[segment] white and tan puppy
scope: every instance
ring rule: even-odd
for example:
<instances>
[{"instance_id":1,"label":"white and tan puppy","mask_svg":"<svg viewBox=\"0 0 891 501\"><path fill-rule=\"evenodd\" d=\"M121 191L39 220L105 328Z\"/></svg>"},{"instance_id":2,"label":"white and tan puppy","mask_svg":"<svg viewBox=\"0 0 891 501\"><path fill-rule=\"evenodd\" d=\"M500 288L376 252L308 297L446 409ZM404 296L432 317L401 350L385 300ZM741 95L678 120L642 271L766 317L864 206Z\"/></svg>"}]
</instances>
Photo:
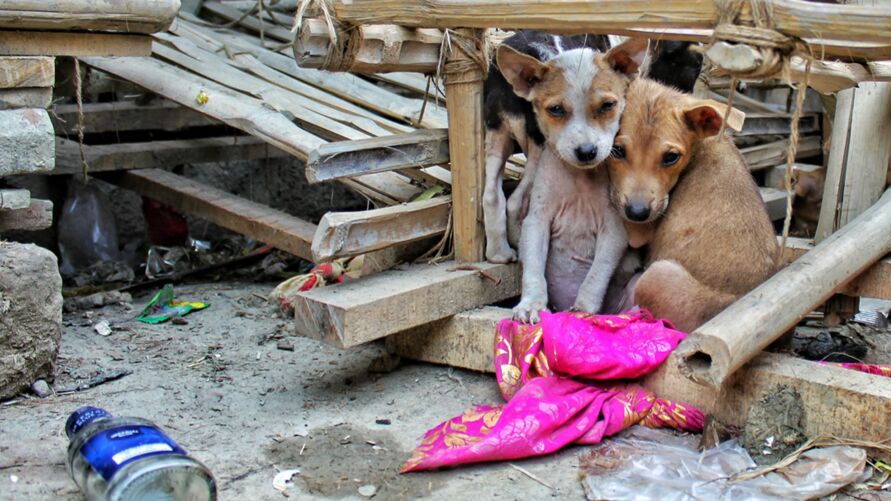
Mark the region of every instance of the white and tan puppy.
<instances>
[{"instance_id":1,"label":"white and tan puppy","mask_svg":"<svg viewBox=\"0 0 891 501\"><path fill-rule=\"evenodd\" d=\"M498 48L497 61L502 73L517 95L532 103L538 125L546 139L529 197L529 210L523 222L519 245L520 259L523 265L523 289L520 303L514 310L515 318L528 322L537 322L540 311L551 305L559 311L572 308L595 313L601 309L608 284L627 247L627 237L619 215L610 207L608 174L601 164L609 155L624 106L624 94L632 75L636 73L648 47L646 39L632 39L603 54L586 48L567 52L545 63L506 47Z\"/></svg>"}]
</instances>

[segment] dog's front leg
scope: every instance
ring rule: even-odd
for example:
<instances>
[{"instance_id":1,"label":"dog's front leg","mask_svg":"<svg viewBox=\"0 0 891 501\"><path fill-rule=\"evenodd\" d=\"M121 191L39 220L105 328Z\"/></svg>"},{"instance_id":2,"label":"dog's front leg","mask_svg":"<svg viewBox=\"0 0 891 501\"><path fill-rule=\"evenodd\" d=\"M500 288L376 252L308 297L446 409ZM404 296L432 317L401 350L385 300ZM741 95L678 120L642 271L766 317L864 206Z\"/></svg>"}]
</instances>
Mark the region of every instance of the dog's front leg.
<instances>
[{"instance_id":1,"label":"dog's front leg","mask_svg":"<svg viewBox=\"0 0 891 501\"><path fill-rule=\"evenodd\" d=\"M529 200L531 188L535 178L542 150L542 148L529 139L526 154L527 159L524 170L524 173L517 187L507 201L507 233L509 243L514 246L518 245L520 238L522 222L528 212Z\"/></svg>"},{"instance_id":2,"label":"dog's front leg","mask_svg":"<svg viewBox=\"0 0 891 501\"><path fill-rule=\"evenodd\" d=\"M550 240L550 216L547 211L533 200L530 209L530 214L523 220L521 237L519 246L520 258L522 265L522 290L521 301L513 310L514 319L528 323L537 323L539 319L539 313L547 308L548 298L547 285L545 273Z\"/></svg>"},{"instance_id":3,"label":"dog's front leg","mask_svg":"<svg viewBox=\"0 0 891 501\"><path fill-rule=\"evenodd\" d=\"M502 186L505 161L513 150L513 141L508 127L504 125L500 129L492 130L487 130L487 154L485 170L485 182L483 198L484 225L486 236L486 258L489 262L498 263L508 263L516 260L517 256L516 252L510 248L507 237L506 202Z\"/></svg>"},{"instance_id":4,"label":"dog's front leg","mask_svg":"<svg viewBox=\"0 0 891 501\"><path fill-rule=\"evenodd\" d=\"M604 217L606 223L604 231L597 237L594 260L579 290L573 309L595 314L601 310L609 283L628 246L628 235L618 216L612 217Z\"/></svg>"}]
</instances>

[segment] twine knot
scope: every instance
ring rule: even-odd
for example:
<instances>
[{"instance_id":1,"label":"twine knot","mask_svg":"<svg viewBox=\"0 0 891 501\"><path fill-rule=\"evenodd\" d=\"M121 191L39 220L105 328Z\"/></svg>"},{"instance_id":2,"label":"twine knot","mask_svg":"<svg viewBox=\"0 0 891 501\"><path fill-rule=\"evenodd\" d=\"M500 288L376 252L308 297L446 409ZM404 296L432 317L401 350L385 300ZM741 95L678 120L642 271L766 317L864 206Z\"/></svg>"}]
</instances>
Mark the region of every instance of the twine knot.
<instances>
[{"instance_id":1,"label":"twine knot","mask_svg":"<svg viewBox=\"0 0 891 501\"><path fill-rule=\"evenodd\" d=\"M308 15L315 17L321 14L326 24L328 32L330 45L325 58L318 69L330 71L349 71L355 62L358 53L362 45L362 30L360 26L347 24L336 19L331 13L332 7L329 0L300 0L291 31L295 33L292 49L296 59L300 59L297 42L299 39L304 17Z\"/></svg>"}]
</instances>

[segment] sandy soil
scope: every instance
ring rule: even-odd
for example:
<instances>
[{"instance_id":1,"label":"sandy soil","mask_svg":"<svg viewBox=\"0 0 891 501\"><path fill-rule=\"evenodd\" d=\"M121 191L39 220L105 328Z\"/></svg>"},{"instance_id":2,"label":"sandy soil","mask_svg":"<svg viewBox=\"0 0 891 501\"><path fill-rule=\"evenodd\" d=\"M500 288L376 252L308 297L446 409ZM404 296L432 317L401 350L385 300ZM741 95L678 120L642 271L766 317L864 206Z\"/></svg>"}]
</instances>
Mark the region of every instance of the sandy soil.
<instances>
[{"instance_id":1,"label":"sandy soil","mask_svg":"<svg viewBox=\"0 0 891 501\"><path fill-rule=\"evenodd\" d=\"M492 376L405 361L390 373L373 373L368 368L385 354L379 343L341 351L311 340L292 336L291 323L281 318L261 299L271 288L270 284L224 282L177 286L177 298L210 301L211 308L187 315L188 325L145 325L132 319L149 298L149 292L134 297L133 307L107 306L86 317L85 313L66 314L54 388L73 387L99 374L121 369L133 370L133 374L82 392L8 402L0 407L0 499L32 500L82 500L64 465L67 442L62 428L69 413L81 405L100 405L116 415L136 415L155 421L215 473L222 500L260 500L285 498L271 486L277 469L301 469L288 493L295 499L360 498L357 488L370 483L378 488L376 500L427 498L436 499L583 499L577 470L579 447L541 459L514 462L556 488L552 491L507 464L476 466L441 472L398 475L398 469L425 430L473 405L501 401ZM99 336L91 327L102 319L109 321L115 331L108 337ZM278 348L281 340L294 346L293 352Z\"/></svg>"}]
</instances>

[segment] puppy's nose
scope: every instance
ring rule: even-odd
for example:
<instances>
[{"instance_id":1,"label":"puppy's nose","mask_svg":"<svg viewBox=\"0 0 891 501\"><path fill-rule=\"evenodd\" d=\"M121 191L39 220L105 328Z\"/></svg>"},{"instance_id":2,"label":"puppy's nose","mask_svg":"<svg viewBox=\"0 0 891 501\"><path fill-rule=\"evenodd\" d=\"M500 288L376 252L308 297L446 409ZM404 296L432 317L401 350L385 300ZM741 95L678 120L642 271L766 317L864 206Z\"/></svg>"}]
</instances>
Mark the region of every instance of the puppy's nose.
<instances>
[{"instance_id":1,"label":"puppy's nose","mask_svg":"<svg viewBox=\"0 0 891 501\"><path fill-rule=\"evenodd\" d=\"M584 144L580 146L575 149L575 154L579 162L584 164L592 162L596 158L597 154L597 148L595 145L588 143L590 144Z\"/></svg>"},{"instance_id":2,"label":"puppy's nose","mask_svg":"<svg viewBox=\"0 0 891 501\"><path fill-rule=\"evenodd\" d=\"M651 212L649 206L645 204L639 203L630 203L625 206L625 213L628 218L633 221L641 222L647 220Z\"/></svg>"}]
</instances>

